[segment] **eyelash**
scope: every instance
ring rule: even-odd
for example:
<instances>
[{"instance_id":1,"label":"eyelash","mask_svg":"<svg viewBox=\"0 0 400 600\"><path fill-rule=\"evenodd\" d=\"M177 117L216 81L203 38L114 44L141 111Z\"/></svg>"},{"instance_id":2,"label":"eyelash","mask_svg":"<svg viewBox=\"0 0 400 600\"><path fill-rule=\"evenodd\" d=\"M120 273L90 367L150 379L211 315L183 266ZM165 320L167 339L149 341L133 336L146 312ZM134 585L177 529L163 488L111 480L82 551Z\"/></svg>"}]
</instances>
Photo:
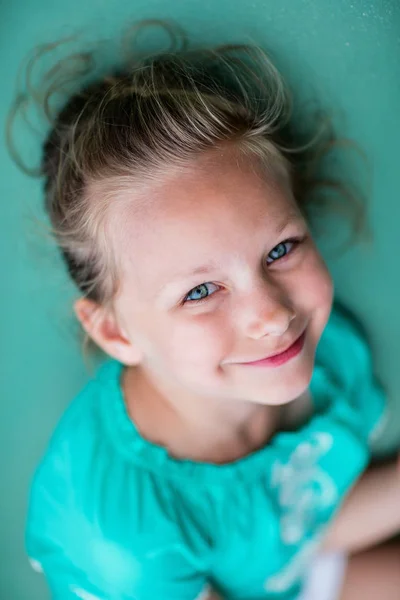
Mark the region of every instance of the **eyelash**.
<instances>
[{"instance_id":1,"label":"eyelash","mask_svg":"<svg viewBox=\"0 0 400 600\"><path fill-rule=\"evenodd\" d=\"M281 245L286 244L293 244L293 247L283 256L279 258L274 259L271 263L266 263L269 265L282 260L291 255L296 249L305 239L306 236L300 238L298 237L284 240L278 244L271 250L269 254L276 248ZM187 300L188 296L195 290L199 288L204 285L210 284L213 282L205 282L193 288L187 293L182 302L183 305L188 303L192 305L201 303L209 299L214 294L210 294L200 299L194 300Z\"/></svg>"}]
</instances>

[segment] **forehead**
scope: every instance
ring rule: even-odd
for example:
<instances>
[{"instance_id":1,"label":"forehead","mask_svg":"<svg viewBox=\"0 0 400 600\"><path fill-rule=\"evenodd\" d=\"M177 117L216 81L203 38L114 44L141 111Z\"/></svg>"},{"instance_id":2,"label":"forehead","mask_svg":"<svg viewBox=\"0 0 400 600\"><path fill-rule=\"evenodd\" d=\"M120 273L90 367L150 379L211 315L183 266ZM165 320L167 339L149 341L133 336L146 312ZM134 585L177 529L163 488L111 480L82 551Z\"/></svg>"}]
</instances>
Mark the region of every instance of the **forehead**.
<instances>
[{"instance_id":1,"label":"forehead","mask_svg":"<svg viewBox=\"0 0 400 600\"><path fill-rule=\"evenodd\" d=\"M237 156L227 153L215 154L196 164L192 169L172 176L142 193L139 201L133 197L129 203L129 190L123 192L128 202L115 203L112 209L109 228L113 246L123 269L131 272L154 258L158 266L179 261L195 268L194 262L210 261L217 251L229 250L241 240L249 240L259 232L264 236L269 230L273 235L282 223L293 216L302 217L288 186L280 185L262 175L261 168L247 159L239 162Z\"/></svg>"}]
</instances>

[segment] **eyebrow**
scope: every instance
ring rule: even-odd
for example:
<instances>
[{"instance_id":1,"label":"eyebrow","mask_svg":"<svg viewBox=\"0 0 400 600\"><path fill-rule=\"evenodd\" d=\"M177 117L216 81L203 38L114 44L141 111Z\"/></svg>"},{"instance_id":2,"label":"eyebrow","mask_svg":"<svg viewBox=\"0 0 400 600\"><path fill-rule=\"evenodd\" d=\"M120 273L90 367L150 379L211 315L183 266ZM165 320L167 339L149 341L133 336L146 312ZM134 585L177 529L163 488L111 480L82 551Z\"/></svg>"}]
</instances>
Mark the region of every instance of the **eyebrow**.
<instances>
[{"instance_id":1,"label":"eyebrow","mask_svg":"<svg viewBox=\"0 0 400 600\"><path fill-rule=\"evenodd\" d=\"M161 294L164 290L166 288L172 285L176 284L186 278L190 278L194 277L198 275L204 275L209 273L215 270L218 265L210 262L200 266L190 271L183 272L175 274L174 278L169 280L159 288L156 294L157 296ZM276 230L277 235L279 235L291 224L299 222L300 220L299 214L293 211L293 212L288 213L282 221L278 226Z\"/></svg>"}]
</instances>

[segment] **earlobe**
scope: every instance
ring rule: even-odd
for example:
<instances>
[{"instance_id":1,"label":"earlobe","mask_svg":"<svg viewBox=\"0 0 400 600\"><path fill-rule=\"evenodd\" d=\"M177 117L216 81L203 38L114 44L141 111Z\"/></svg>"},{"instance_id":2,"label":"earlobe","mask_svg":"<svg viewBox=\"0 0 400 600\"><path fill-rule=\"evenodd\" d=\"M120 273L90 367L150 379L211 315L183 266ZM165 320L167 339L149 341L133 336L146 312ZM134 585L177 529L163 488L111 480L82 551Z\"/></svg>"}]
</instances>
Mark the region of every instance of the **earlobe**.
<instances>
[{"instance_id":1,"label":"earlobe","mask_svg":"<svg viewBox=\"0 0 400 600\"><path fill-rule=\"evenodd\" d=\"M130 341L125 331L120 327L114 314L112 311L107 311L93 301L86 298L80 298L74 304L74 310L76 315L82 326L88 334L105 353L130 366L136 365L141 362L141 353L137 347Z\"/></svg>"}]
</instances>

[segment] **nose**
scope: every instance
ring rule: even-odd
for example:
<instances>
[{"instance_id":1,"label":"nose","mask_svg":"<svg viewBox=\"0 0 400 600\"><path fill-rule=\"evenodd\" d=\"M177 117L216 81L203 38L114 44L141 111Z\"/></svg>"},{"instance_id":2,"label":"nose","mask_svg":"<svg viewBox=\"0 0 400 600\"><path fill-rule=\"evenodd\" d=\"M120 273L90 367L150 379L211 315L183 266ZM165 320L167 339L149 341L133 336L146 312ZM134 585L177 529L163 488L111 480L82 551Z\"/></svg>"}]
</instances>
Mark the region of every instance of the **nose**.
<instances>
[{"instance_id":1,"label":"nose","mask_svg":"<svg viewBox=\"0 0 400 600\"><path fill-rule=\"evenodd\" d=\"M289 327L290 322L295 318L296 314L290 301L287 294L277 286L269 282L263 281L252 288L242 299L237 321L241 327L244 334L249 337L254 339L258 339L268 335L275 336L279 336L286 332Z\"/></svg>"}]
</instances>

